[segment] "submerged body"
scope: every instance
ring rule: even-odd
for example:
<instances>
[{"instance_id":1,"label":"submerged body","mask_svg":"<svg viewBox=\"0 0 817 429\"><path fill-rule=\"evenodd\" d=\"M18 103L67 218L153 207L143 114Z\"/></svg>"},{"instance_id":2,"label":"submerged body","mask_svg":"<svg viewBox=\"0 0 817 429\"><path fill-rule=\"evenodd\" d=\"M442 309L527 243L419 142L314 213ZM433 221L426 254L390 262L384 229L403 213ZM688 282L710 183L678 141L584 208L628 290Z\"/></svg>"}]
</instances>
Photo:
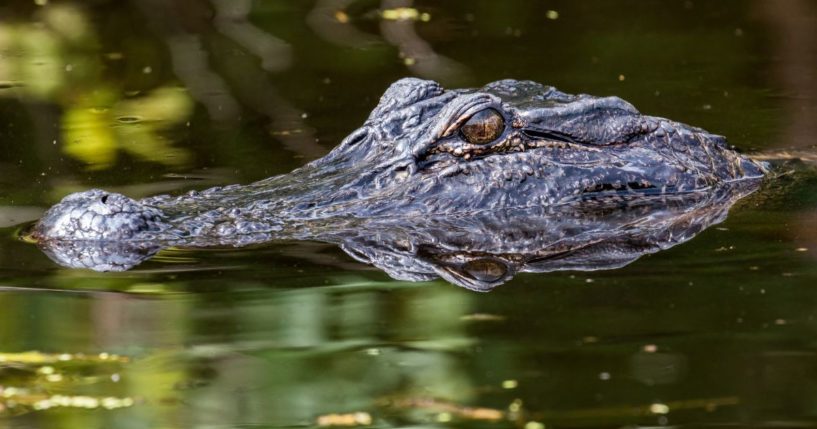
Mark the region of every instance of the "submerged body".
<instances>
[{"instance_id":1,"label":"submerged body","mask_svg":"<svg viewBox=\"0 0 817 429\"><path fill-rule=\"evenodd\" d=\"M328 155L290 173L242 186L236 185L177 196L156 196L137 201L121 195L95 190L70 195L49 210L35 226L32 234L42 247L76 249L68 259L82 257L81 243L110 248L110 243L138 243L141 249L179 245L241 245L278 238L314 239L337 242L328 238L350 228L369 228L390 223L392 229L415 230L430 219L468 226L468 219L481 219L480 225L511 211L565 211L583 212L575 208L587 201L630 202L695 194L697 199L743 184L755 183L764 175L764 166L731 150L723 137L666 119L642 115L631 105L620 98L565 94L553 88L526 81L501 80L476 90L444 90L435 82L403 78L388 89L366 122ZM96 269L123 269L129 264L99 264ZM485 234L484 228L471 227L474 233ZM739 186L742 196L748 186Z\"/></svg>"}]
</instances>

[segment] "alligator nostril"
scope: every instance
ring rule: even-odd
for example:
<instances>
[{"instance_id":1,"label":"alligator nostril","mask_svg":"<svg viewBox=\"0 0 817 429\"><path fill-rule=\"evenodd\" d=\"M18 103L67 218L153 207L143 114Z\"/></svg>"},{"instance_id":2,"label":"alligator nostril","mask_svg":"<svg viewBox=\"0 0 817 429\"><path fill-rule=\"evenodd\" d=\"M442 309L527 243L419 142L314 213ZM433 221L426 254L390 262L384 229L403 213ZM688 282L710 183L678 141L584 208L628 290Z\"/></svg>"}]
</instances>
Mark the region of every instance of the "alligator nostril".
<instances>
[{"instance_id":1,"label":"alligator nostril","mask_svg":"<svg viewBox=\"0 0 817 429\"><path fill-rule=\"evenodd\" d=\"M407 178L410 174L410 173L407 166L402 166L404 167L399 167L394 169L394 178L399 181L401 181Z\"/></svg>"},{"instance_id":2,"label":"alligator nostril","mask_svg":"<svg viewBox=\"0 0 817 429\"><path fill-rule=\"evenodd\" d=\"M107 195L105 195L101 197L101 201L103 204L107 204L106 203L108 199L109 195L105 194Z\"/></svg>"},{"instance_id":3,"label":"alligator nostril","mask_svg":"<svg viewBox=\"0 0 817 429\"><path fill-rule=\"evenodd\" d=\"M353 146L365 140L368 136L368 130L364 129L359 129L359 130L350 135L346 140L346 144L349 146Z\"/></svg>"}]
</instances>

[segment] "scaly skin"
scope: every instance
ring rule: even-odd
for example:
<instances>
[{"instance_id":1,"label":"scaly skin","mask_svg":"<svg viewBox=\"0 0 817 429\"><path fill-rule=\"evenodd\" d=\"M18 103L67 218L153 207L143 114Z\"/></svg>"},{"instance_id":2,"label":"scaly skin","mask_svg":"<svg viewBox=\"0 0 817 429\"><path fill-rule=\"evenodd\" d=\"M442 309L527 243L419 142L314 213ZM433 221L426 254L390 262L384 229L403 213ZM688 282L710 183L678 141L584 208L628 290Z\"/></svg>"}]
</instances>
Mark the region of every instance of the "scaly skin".
<instances>
[{"instance_id":1,"label":"scaly skin","mask_svg":"<svg viewBox=\"0 0 817 429\"><path fill-rule=\"evenodd\" d=\"M97 264L89 259L104 259L102 248L122 247L139 248L139 258L167 245L242 245L279 238L314 239L338 243L337 231L380 225L382 219L401 218L389 228L424 224L429 219L482 219L481 226L500 212L557 212L589 200L612 202L651 201L660 196L683 200L685 195L714 195L728 188L740 187L739 195L764 175L764 165L743 157L728 147L724 138L699 129L661 118L641 115L632 105L618 98L569 95L533 82L507 80L495 82L477 90L445 90L434 82L408 78L398 81L388 89L366 122L327 155L290 173L243 186L236 185L177 196L156 196L137 201L121 195L95 190L70 195L49 210L33 229L33 237L63 264L107 270L129 268L129 262ZM480 142L472 138L467 125L490 115L499 128L479 125L476 131L490 134ZM727 208L736 199L721 195L715 199ZM474 234L490 233L473 227ZM61 256L52 250L63 249Z\"/></svg>"}]
</instances>

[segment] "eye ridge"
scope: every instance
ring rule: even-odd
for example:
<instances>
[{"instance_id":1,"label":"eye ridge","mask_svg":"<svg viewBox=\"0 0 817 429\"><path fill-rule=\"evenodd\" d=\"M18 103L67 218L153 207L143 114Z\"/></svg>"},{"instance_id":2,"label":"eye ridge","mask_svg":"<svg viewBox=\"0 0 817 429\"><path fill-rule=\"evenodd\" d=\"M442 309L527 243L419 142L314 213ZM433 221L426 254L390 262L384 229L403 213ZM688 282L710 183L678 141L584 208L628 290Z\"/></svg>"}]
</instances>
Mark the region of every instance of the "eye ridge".
<instances>
[{"instance_id":1,"label":"eye ridge","mask_svg":"<svg viewBox=\"0 0 817 429\"><path fill-rule=\"evenodd\" d=\"M483 145L491 143L501 136L505 128L505 124L504 117L496 110L492 108L488 108L476 113L463 124L460 129L460 133L465 141L472 144Z\"/></svg>"}]
</instances>

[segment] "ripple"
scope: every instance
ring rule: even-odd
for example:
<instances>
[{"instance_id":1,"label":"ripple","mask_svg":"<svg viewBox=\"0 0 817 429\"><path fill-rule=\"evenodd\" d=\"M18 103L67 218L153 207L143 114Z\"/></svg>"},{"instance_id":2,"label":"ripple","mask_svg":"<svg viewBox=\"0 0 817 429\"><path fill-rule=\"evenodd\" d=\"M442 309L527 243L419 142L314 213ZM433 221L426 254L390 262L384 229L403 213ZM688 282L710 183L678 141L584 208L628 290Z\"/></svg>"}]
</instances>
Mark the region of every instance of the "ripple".
<instances>
[{"instance_id":1,"label":"ripple","mask_svg":"<svg viewBox=\"0 0 817 429\"><path fill-rule=\"evenodd\" d=\"M125 124L130 124L139 123L143 121L143 118L139 116L121 116L117 118L116 117L117 122Z\"/></svg>"}]
</instances>

